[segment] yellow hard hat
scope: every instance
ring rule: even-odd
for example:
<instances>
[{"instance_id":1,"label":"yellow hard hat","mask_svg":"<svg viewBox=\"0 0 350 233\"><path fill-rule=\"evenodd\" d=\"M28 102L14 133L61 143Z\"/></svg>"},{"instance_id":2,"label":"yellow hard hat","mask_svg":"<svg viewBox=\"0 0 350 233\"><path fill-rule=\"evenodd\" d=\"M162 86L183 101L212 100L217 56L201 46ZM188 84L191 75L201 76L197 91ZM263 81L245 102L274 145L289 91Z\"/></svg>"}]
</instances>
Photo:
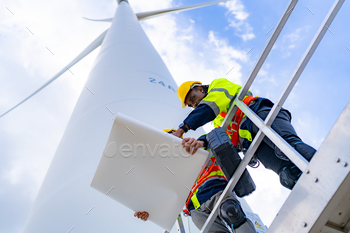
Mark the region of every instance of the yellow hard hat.
<instances>
[{"instance_id":1,"label":"yellow hard hat","mask_svg":"<svg viewBox=\"0 0 350 233\"><path fill-rule=\"evenodd\" d=\"M172 128L170 129L163 129L164 132L171 133L176 131L176 129Z\"/></svg>"},{"instance_id":2,"label":"yellow hard hat","mask_svg":"<svg viewBox=\"0 0 350 233\"><path fill-rule=\"evenodd\" d=\"M181 100L182 104L182 108L184 108L188 105L185 102L187 95L192 88L194 84L203 84L199 81L187 81L180 85L178 89L177 90L178 98Z\"/></svg>"},{"instance_id":3,"label":"yellow hard hat","mask_svg":"<svg viewBox=\"0 0 350 233\"><path fill-rule=\"evenodd\" d=\"M172 128L170 129L163 129L163 131L171 134L177 131L176 129ZM183 137L184 136L180 137L183 138Z\"/></svg>"}]
</instances>

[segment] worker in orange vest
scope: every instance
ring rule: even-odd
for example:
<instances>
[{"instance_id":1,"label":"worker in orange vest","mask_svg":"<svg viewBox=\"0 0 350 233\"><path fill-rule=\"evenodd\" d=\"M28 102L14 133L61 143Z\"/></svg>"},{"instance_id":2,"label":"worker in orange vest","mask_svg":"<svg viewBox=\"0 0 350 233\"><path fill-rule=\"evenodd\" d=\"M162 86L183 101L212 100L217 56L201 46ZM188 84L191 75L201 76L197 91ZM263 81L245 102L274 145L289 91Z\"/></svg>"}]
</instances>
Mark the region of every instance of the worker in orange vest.
<instances>
[{"instance_id":1,"label":"worker in orange vest","mask_svg":"<svg viewBox=\"0 0 350 233\"><path fill-rule=\"evenodd\" d=\"M213 80L209 85L203 85L198 81L189 81L182 84L177 90L178 96L182 103L183 109L187 106L195 108L180 125L176 132L173 135L180 137L189 130L195 130L209 122L212 121L215 127L220 127L234 99L242 87L223 78ZM279 175L281 184L288 189L292 189L302 173L283 153L283 152L266 137L264 137L253 158L252 163L260 162L267 168L272 170ZM291 124L291 115L289 111L285 109L281 109L271 127L277 133L284 139L309 162L317 150L301 141ZM245 152L249 147L253 139L259 130L239 109L230 123L226 131L237 150ZM243 101L246 105L262 119L265 120L273 105L271 101L265 98L253 97L249 90ZM205 147L208 145L205 135L196 140L189 141L187 150L194 149L193 154L198 148Z\"/></svg>"},{"instance_id":2,"label":"worker in orange vest","mask_svg":"<svg viewBox=\"0 0 350 233\"><path fill-rule=\"evenodd\" d=\"M215 162L215 158L213 156L202 173L198 177L192 188L186 201L186 207L183 211L187 216L191 216L194 223L200 230L209 216L217 201L220 197L228 182L220 167ZM231 193L228 197L225 198L220 206L218 217L210 227L209 232L248 233L256 233L255 228L251 221L245 215L235 194ZM144 211L140 212L135 212L134 216L140 218L144 221L148 220L149 214ZM192 142L197 139L191 138L184 138L181 145L184 147L190 142ZM164 129L165 132L172 133L176 131L176 129ZM188 153L192 153L193 152L187 149L190 147L185 147Z\"/></svg>"}]
</instances>

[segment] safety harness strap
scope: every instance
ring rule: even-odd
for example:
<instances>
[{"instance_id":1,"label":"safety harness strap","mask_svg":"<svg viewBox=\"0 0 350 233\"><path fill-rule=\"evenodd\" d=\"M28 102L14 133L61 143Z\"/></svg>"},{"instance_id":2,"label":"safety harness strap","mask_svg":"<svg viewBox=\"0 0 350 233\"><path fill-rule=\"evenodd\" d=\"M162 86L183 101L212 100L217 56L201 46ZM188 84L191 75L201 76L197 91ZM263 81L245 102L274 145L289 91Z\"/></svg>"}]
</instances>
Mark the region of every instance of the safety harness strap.
<instances>
[{"instance_id":1,"label":"safety harness strap","mask_svg":"<svg viewBox=\"0 0 350 233\"><path fill-rule=\"evenodd\" d=\"M196 195L198 191L199 186L203 184L204 182L210 178L215 177L219 177L223 178L227 180L224 174L219 166L215 165L215 158L214 156L210 158L212 162L211 166L203 171L201 177L196 181L192 187L192 188L186 201L186 209L182 210L185 214L189 215L189 209L188 211L190 199L191 200L196 210L197 209L201 206L198 200Z\"/></svg>"},{"instance_id":2,"label":"safety harness strap","mask_svg":"<svg viewBox=\"0 0 350 233\"><path fill-rule=\"evenodd\" d=\"M231 121L231 123L228 127L226 131L228 135L229 135L234 146L237 146L239 139L239 126L242 119L244 115L244 114L238 107L238 109L233 117ZM259 97L248 96L244 98L243 103L247 105L247 106L254 100L261 97ZM226 112L221 112L220 115L225 118L227 114Z\"/></svg>"}]
</instances>

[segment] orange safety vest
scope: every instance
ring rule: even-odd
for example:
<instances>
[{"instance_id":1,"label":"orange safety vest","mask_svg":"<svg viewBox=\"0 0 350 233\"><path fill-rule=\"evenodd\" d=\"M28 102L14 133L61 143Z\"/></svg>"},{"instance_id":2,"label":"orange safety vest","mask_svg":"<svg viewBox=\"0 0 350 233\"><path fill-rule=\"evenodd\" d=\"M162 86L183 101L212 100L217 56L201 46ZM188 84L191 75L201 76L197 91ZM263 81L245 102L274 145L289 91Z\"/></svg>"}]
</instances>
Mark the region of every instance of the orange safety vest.
<instances>
[{"instance_id":1,"label":"orange safety vest","mask_svg":"<svg viewBox=\"0 0 350 233\"><path fill-rule=\"evenodd\" d=\"M228 135L229 135L234 146L237 146L239 139L239 126L244 114L240 109L238 109L232 119L232 124L230 124L227 129L226 131ZM244 103L248 106L250 102L260 97L247 96L243 101L243 103ZM220 115L225 118L227 114L228 113L222 112L221 111ZM232 125L232 128L231 126Z\"/></svg>"},{"instance_id":2,"label":"orange safety vest","mask_svg":"<svg viewBox=\"0 0 350 233\"><path fill-rule=\"evenodd\" d=\"M204 182L210 178L215 177L219 177L223 178L227 180L219 165L215 165L215 157L212 157L211 159L212 163L210 167L206 169L204 169L200 177L194 184L192 187L188 197L186 201L186 209L183 210L184 213L188 215L189 215L189 203L192 197L198 190L199 186L203 184ZM196 210L201 205L199 204L200 205L196 208L196 205L195 208Z\"/></svg>"}]
</instances>

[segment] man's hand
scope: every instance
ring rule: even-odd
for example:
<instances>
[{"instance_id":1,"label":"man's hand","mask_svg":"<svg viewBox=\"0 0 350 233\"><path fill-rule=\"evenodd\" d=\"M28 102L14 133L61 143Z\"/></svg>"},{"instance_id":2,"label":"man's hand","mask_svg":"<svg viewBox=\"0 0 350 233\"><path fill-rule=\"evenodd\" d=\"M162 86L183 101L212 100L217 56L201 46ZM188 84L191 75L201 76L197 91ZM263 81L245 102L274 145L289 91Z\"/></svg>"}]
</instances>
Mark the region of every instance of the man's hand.
<instances>
[{"instance_id":1,"label":"man's hand","mask_svg":"<svg viewBox=\"0 0 350 233\"><path fill-rule=\"evenodd\" d=\"M194 138L184 138L182 142L182 146L186 149L186 152L192 155L199 149L197 148L202 148L204 146L204 142L202 141L197 140Z\"/></svg>"},{"instance_id":2,"label":"man's hand","mask_svg":"<svg viewBox=\"0 0 350 233\"><path fill-rule=\"evenodd\" d=\"M146 221L147 220L149 216L148 212L142 211L144 212L142 212L138 211L140 212L135 212L134 215L135 217L140 218L142 219L140 220Z\"/></svg>"},{"instance_id":3,"label":"man's hand","mask_svg":"<svg viewBox=\"0 0 350 233\"><path fill-rule=\"evenodd\" d=\"M178 129L174 132L171 134L177 137L182 138L182 135L185 133L183 129L180 128Z\"/></svg>"}]
</instances>

